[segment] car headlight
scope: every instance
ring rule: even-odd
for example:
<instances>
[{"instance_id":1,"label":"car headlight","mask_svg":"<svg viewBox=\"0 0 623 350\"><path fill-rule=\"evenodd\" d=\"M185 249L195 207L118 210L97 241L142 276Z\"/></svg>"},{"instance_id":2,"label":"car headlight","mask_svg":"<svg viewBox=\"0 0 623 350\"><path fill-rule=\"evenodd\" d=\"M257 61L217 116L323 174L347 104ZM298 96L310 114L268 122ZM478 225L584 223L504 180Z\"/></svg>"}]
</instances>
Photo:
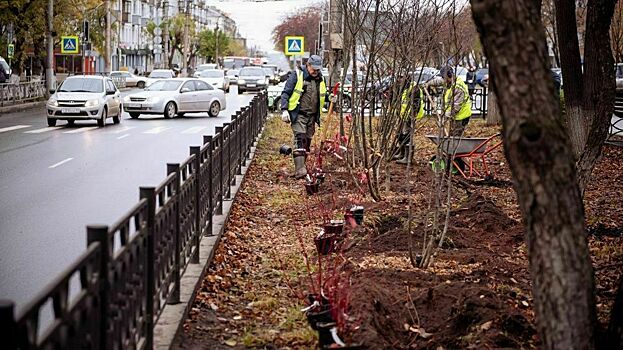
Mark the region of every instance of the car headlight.
<instances>
[{"instance_id":1,"label":"car headlight","mask_svg":"<svg viewBox=\"0 0 623 350\"><path fill-rule=\"evenodd\" d=\"M153 103L157 103L162 99L159 97L150 97L146 99L146 102Z\"/></svg>"},{"instance_id":2,"label":"car headlight","mask_svg":"<svg viewBox=\"0 0 623 350\"><path fill-rule=\"evenodd\" d=\"M238 84L245 84L246 83L245 80L241 79L239 79L238 82Z\"/></svg>"},{"instance_id":3,"label":"car headlight","mask_svg":"<svg viewBox=\"0 0 623 350\"><path fill-rule=\"evenodd\" d=\"M58 107L58 101L54 98L50 98L48 101L48 105L56 107Z\"/></svg>"},{"instance_id":4,"label":"car headlight","mask_svg":"<svg viewBox=\"0 0 623 350\"><path fill-rule=\"evenodd\" d=\"M123 100L125 102L130 102L131 100L130 101L130 96L125 96Z\"/></svg>"},{"instance_id":5,"label":"car headlight","mask_svg":"<svg viewBox=\"0 0 623 350\"><path fill-rule=\"evenodd\" d=\"M88 107L94 107L98 106L100 102L99 101L98 99L90 99L92 100L87 100L85 106Z\"/></svg>"}]
</instances>

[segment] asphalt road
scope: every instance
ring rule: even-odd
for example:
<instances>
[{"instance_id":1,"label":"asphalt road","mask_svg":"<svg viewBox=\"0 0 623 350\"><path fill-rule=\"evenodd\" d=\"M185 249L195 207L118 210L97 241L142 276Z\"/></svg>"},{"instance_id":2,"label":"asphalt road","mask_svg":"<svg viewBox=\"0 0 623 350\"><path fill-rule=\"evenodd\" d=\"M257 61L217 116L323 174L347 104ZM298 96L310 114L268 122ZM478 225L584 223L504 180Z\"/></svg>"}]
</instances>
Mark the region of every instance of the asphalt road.
<instances>
[{"instance_id":1,"label":"asphalt road","mask_svg":"<svg viewBox=\"0 0 623 350\"><path fill-rule=\"evenodd\" d=\"M124 113L120 124L115 125L109 118L105 127L98 128L95 121L78 121L71 128L62 120L53 128L47 127L44 108L0 116L0 197L2 201L0 212L0 299L12 299L20 307L33 298L46 284L50 282L86 248L86 224L113 224L139 200L139 186L155 186L166 177L166 163L181 163L189 156L189 146L201 144L203 135L213 135L215 127L229 121L232 114L251 100L253 95L238 95L235 85L227 96L227 108L216 118L210 118L207 113L189 114L184 117L166 120L161 116L143 116L137 120ZM124 91L122 96L136 91Z\"/></svg>"}]
</instances>

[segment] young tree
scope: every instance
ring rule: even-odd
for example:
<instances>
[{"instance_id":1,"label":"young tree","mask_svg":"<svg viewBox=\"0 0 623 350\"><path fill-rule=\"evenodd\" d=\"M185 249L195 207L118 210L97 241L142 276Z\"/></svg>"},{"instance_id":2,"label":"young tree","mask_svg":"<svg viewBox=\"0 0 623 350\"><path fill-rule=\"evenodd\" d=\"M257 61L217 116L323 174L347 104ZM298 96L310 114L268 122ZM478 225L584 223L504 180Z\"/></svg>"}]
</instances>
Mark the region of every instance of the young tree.
<instances>
[{"instance_id":1,"label":"young tree","mask_svg":"<svg viewBox=\"0 0 623 350\"><path fill-rule=\"evenodd\" d=\"M322 6L318 5L313 5L313 6L302 8L284 18L280 24L273 29L273 41L275 44L275 50L282 51L284 47L284 37L290 35L304 36L307 47L313 47L315 41L318 40L318 25L322 11Z\"/></svg>"},{"instance_id":2,"label":"young tree","mask_svg":"<svg viewBox=\"0 0 623 350\"><path fill-rule=\"evenodd\" d=\"M545 349L595 349L598 344L593 272L585 232L582 199L571 142L559 118L559 106L551 80L544 30L540 18L541 0L498 1L494 0L471 0L474 18L490 64L490 70L495 79L491 80L502 114L505 153L513 174L516 191L526 230L525 236L532 278L537 327ZM603 57L594 57L597 50L593 45L603 40L594 38L595 32L602 32L602 26L610 27L608 23L597 25L596 21L609 22L608 16L608 4L599 0L588 6L587 17L586 64L596 70L595 60L601 62L602 72L612 72L612 64ZM611 343L603 348L621 348L621 311L613 309ZM615 306L621 308L621 289ZM564 55L569 51L561 48L564 72ZM569 30L560 26L560 31ZM575 18L573 10L570 15Z\"/></svg>"},{"instance_id":3,"label":"young tree","mask_svg":"<svg viewBox=\"0 0 623 350\"><path fill-rule=\"evenodd\" d=\"M198 38L198 55L209 58L210 62L215 62L216 54L216 48L217 42L216 38L215 31L210 30L206 30L199 33ZM222 55L229 54L228 51L230 44L230 38L226 34L219 30L218 35L218 52Z\"/></svg>"},{"instance_id":4,"label":"young tree","mask_svg":"<svg viewBox=\"0 0 623 350\"><path fill-rule=\"evenodd\" d=\"M556 11L556 21L558 29L558 40L560 44L561 66L563 74L567 129L576 161L579 185L582 193L599 157L608 132L612 113L615 90L615 78L610 37L610 26L614 11L615 0L588 0L580 10L585 10L585 22L585 26L580 19L580 26L585 28L583 36L578 34L578 24L576 20L576 1L554 0ZM583 54L583 61L578 36L584 37Z\"/></svg>"}]
</instances>

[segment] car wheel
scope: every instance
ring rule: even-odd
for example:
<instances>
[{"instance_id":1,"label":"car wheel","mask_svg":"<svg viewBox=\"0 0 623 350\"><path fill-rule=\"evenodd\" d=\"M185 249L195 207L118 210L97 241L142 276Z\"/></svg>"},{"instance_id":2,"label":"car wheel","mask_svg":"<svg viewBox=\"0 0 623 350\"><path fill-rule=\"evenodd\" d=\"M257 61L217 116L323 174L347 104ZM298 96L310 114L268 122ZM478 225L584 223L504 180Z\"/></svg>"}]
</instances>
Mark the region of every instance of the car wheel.
<instances>
[{"instance_id":1,"label":"car wheel","mask_svg":"<svg viewBox=\"0 0 623 350\"><path fill-rule=\"evenodd\" d=\"M220 108L220 103L217 101L215 101L211 103L211 104L208 112L211 117L217 117L220 112L221 106Z\"/></svg>"},{"instance_id":2,"label":"car wheel","mask_svg":"<svg viewBox=\"0 0 623 350\"><path fill-rule=\"evenodd\" d=\"M118 114L117 115L113 117L113 123L115 124L119 124L120 122L120 113Z\"/></svg>"},{"instance_id":3,"label":"car wheel","mask_svg":"<svg viewBox=\"0 0 623 350\"><path fill-rule=\"evenodd\" d=\"M164 115L165 119L169 119L174 117L176 115L176 111L177 111L175 103L171 102L168 102L165 107L164 111Z\"/></svg>"},{"instance_id":4,"label":"car wheel","mask_svg":"<svg viewBox=\"0 0 623 350\"><path fill-rule=\"evenodd\" d=\"M185 116L185 113L177 113L177 117L181 118Z\"/></svg>"},{"instance_id":5,"label":"car wheel","mask_svg":"<svg viewBox=\"0 0 623 350\"><path fill-rule=\"evenodd\" d=\"M131 112L130 114L129 112L130 117L134 119L137 119L140 115L140 113L135 113Z\"/></svg>"},{"instance_id":6,"label":"car wheel","mask_svg":"<svg viewBox=\"0 0 623 350\"><path fill-rule=\"evenodd\" d=\"M51 127L56 126L57 120L52 118L48 118L47 121L47 125Z\"/></svg>"},{"instance_id":7,"label":"car wheel","mask_svg":"<svg viewBox=\"0 0 623 350\"><path fill-rule=\"evenodd\" d=\"M143 89L145 86L145 82L141 81L140 80L137 84L137 87Z\"/></svg>"},{"instance_id":8,"label":"car wheel","mask_svg":"<svg viewBox=\"0 0 623 350\"><path fill-rule=\"evenodd\" d=\"M75 120L71 119L67 120L67 125L69 126L73 126L75 124Z\"/></svg>"},{"instance_id":9,"label":"car wheel","mask_svg":"<svg viewBox=\"0 0 623 350\"><path fill-rule=\"evenodd\" d=\"M243 94L244 90L242 90L239 86L238 90L238 94Z\"/></svg>"},{"instance_id":10,"label":"car wheel","mask_svg":"<svg viewBox=\"0 0 623 350\"><path fill-rule=\"evenodd\" d=\"M102 112L102 114L101 118L97 120L97 125L100 127L104 127L106 123L107 115L107 108L105 107Z\"/></svg>"}]
</instances>

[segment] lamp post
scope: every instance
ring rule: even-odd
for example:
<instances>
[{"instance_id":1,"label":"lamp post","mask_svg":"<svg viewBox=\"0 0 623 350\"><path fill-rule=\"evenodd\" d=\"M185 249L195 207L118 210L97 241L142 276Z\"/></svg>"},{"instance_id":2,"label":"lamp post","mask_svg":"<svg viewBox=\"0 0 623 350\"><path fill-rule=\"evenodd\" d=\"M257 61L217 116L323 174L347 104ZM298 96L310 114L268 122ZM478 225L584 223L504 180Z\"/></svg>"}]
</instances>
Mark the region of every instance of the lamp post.
<instances>
[{"instance_id":1,"label":"lamp post","mask_svg":"<svg viewBox=\"0 0 623 350\"><path fill-rule=\"evenodd\" d=\"M168 17L169 1L165 0L163 2L163 21L164 25L163 32L163 57L162 61L165 69L169 68L170 63L169 60L169 34Z\"/></svg>"},{"instance_id":2,"label":"lamp post","mask_svg":"<svg viewBox=\"0 0 623 350\"><path fill-rule=\"evenodd\" d=\"M189 14L190 2L193 0L179 0L178 3L178 7L181 13L183 7L184 10L184 21L183 44L183 53L182 72L182 76L187 76L188 70L189 43Z\"/></svg>"},{"instance_id":3,"label":"lamp post","mask_svg":"<svg viewBox=\"0 0 623 350\"><path fill-rule=\"evenodd\" d=\"M219 29L219 21L221 17L219 16L217 19L215 30L215 45L216 43L215 52L215 63L217 64L217 68L219 65L219 59L218 61L219 53L219 37L218 33Z\"/></svg>"},{"instance_id":4,"label":"lamp post","mask_svg":"<svg viewBox=\"0 0 623 350\"><path fill-rule=\"evenodd\" d=\"M46 84L48 91L53 90L55 85L53 79L55 79L54 74L54 54L53 31L53 0L48 0L48 4L47 23L48 27L47 36L47 50L48 58L47 56L46 79Z\"/></svg>"}]
</instances>

